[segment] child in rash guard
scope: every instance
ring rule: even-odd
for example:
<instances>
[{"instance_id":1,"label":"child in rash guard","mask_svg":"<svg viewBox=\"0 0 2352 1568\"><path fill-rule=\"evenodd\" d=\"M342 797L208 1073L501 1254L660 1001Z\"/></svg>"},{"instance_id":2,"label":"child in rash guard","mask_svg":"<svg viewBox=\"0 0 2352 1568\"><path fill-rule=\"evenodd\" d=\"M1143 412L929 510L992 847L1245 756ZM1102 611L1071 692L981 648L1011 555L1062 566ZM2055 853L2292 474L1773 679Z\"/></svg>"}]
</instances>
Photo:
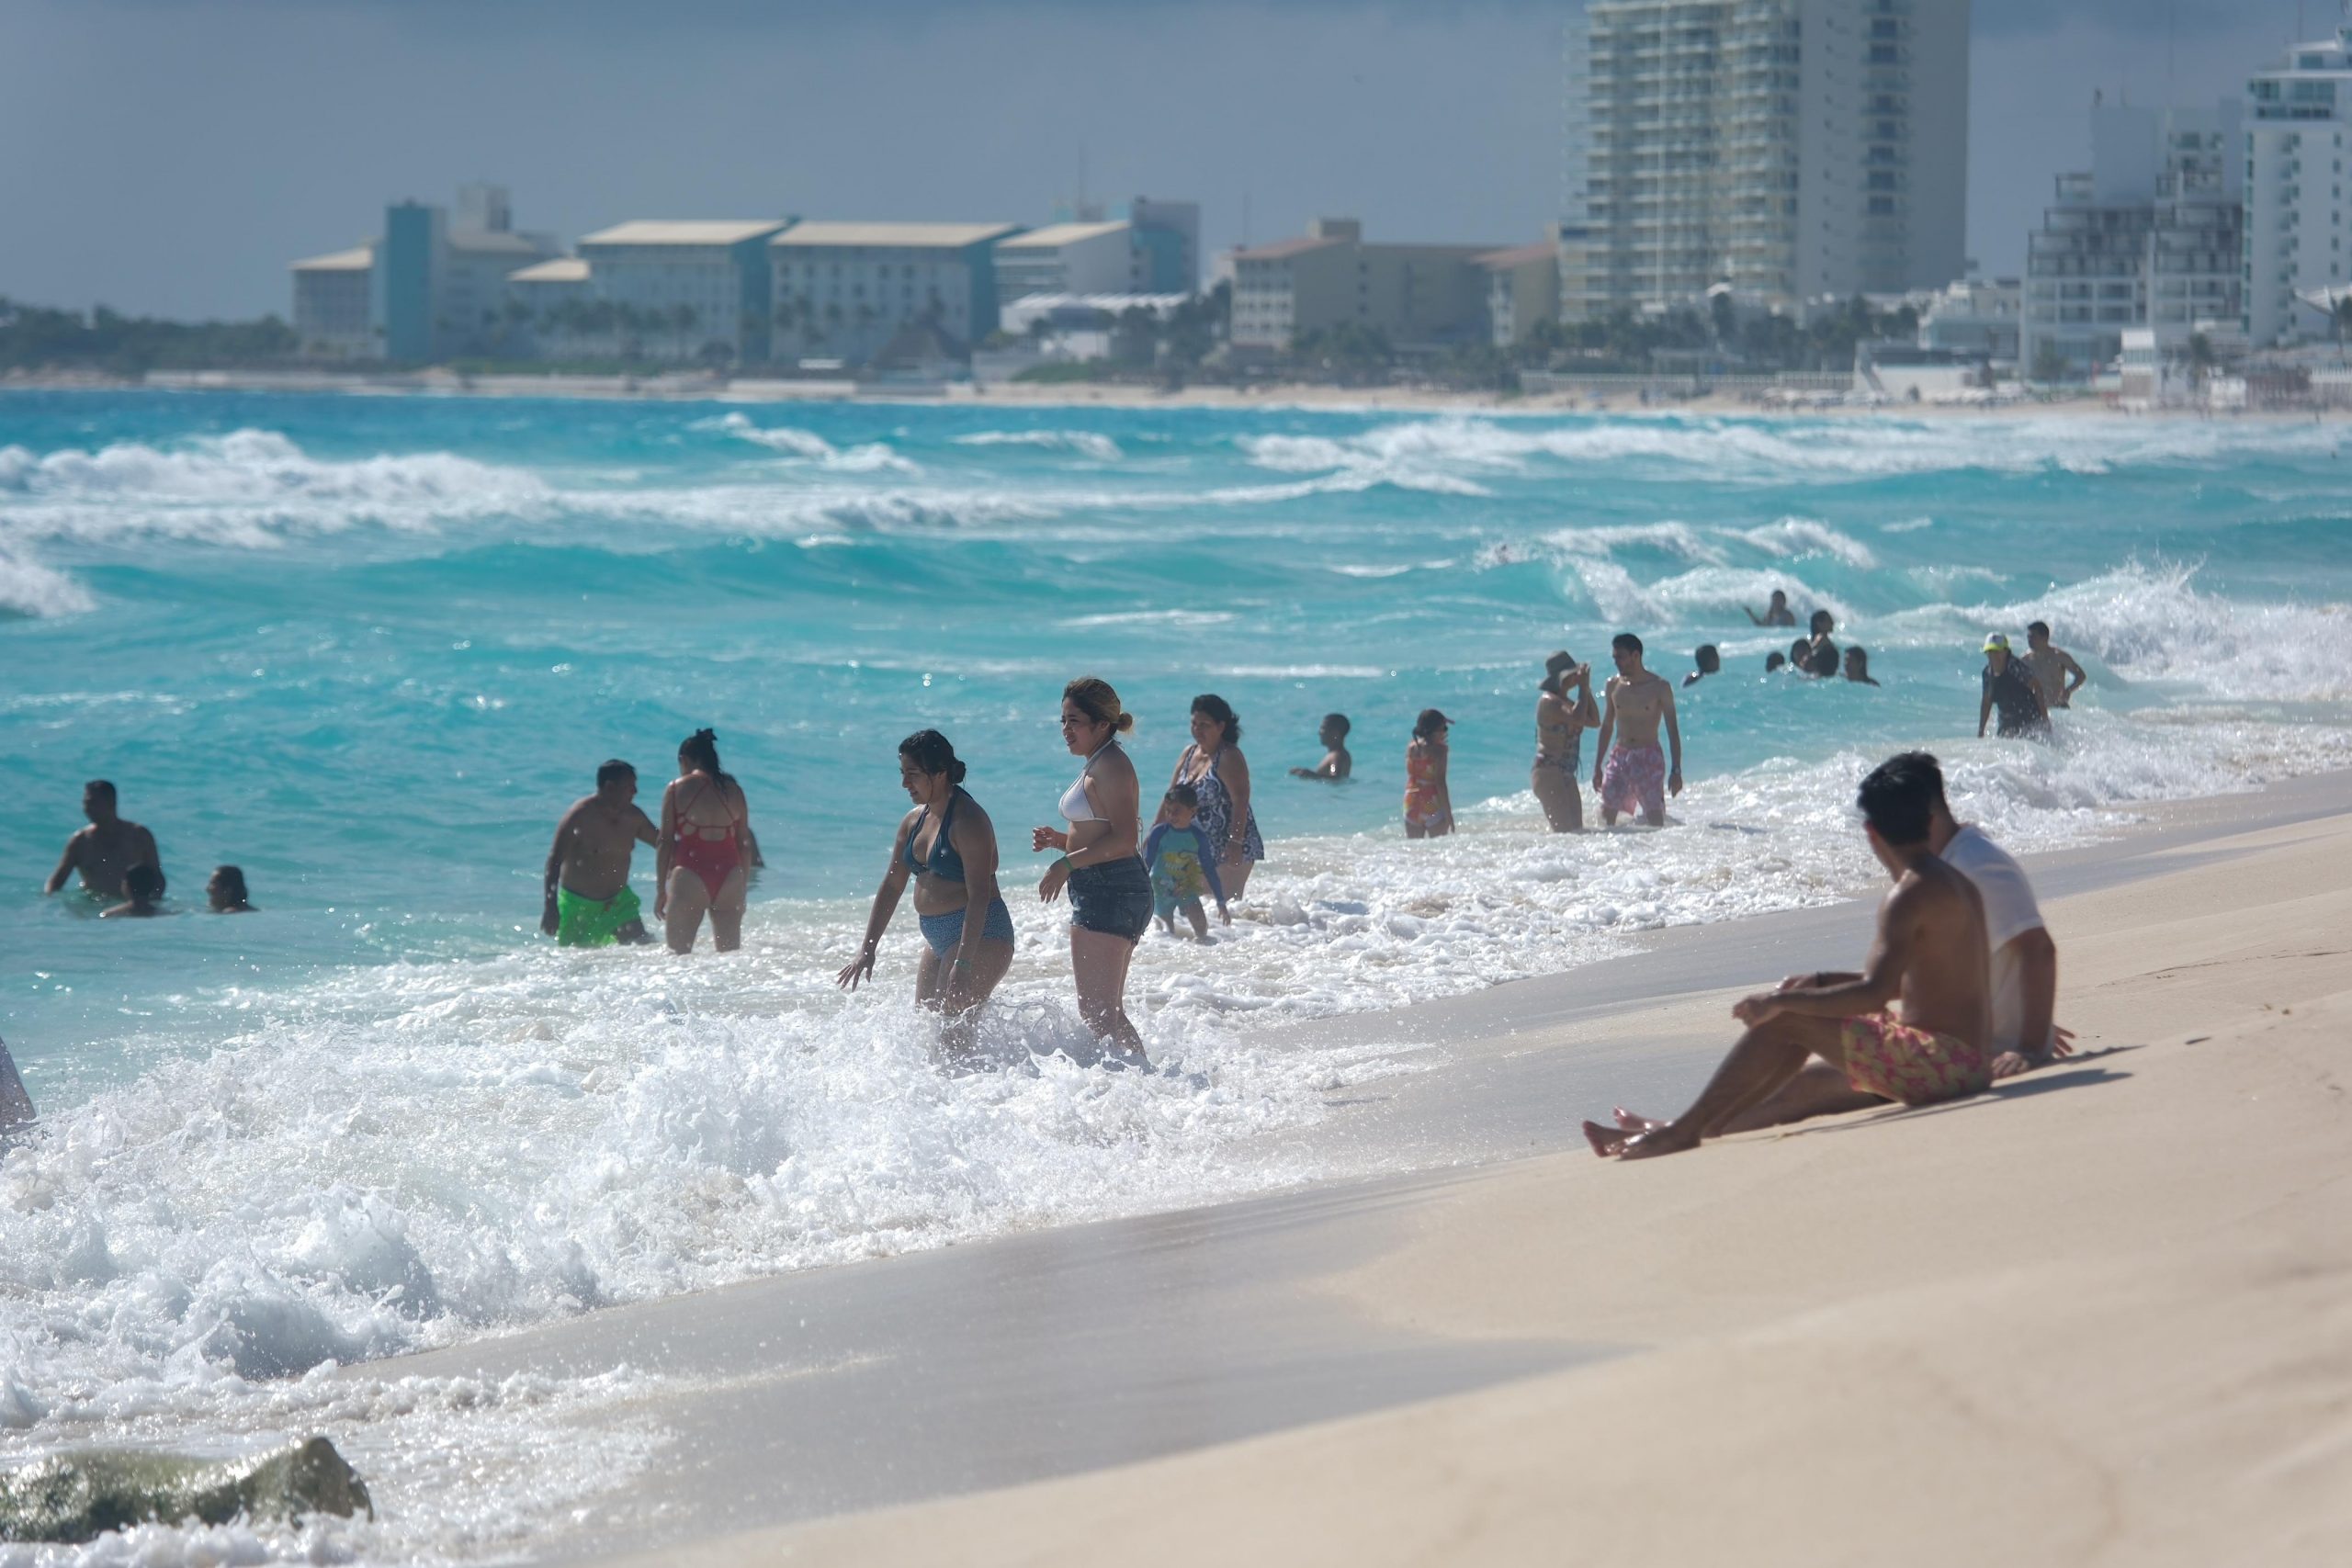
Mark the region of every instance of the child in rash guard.
<instances>
[{"instance_id":1,"label":"child in rash guard","mask_svg":"<svg viewBox=\"0 0 2352 1568\"><path fill-rule=\"evenodd\" d=\"M1179 784L1169 789L1164 800L1164 819L1153 828L1144 845L1144 861L1152 884L1155 915L1170 935L1177 935L1173 916L1182 908L1197 940L1206 940L1208 930L1201 896L1205 892L1216 899L1221 923L1231 922L1215 857L1193 825L1198 805L1197 792L1190 785Z\"/></svg>"}]
</instances>

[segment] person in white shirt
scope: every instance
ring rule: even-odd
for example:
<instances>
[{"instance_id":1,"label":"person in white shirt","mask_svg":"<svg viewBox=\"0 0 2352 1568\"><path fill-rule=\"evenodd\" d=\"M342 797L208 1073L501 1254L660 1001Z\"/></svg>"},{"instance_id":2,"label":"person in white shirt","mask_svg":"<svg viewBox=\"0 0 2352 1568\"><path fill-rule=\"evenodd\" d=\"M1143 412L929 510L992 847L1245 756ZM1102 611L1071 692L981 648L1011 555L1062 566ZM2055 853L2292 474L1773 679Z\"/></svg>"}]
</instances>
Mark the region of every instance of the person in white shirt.
<instances>
[{"instance_id":1,"label":"person in white shirt","mask_svg":"<svg viewBox=\"0 0 2352 1568\"><path fill-rule=\"evenodd\" d=\"M1890 759L1888 765L1928 774L1935 787L1928 841L1940 858L1965 875L1979 893L1986 928L1993 990L1992 1077L2008 1077L2072 1054L2072 1035L2053 1022L2058 956L2026 874L2017 862L1973 825L1960 824L1950 809L1937 758L1917 750ZM1724 1132L1745 1132L1886 1103L1883 1098L1853 1089L1844 1070L1815 1060L1776 1094L1736 1117ZM1856 976L1826 973L1789 976L1781 987L1833 986ZM1630 1133L1646 1132L1664 1124L1619 1108L1614 1114L1618 1129Z\"/></svg>"}]
</instances>

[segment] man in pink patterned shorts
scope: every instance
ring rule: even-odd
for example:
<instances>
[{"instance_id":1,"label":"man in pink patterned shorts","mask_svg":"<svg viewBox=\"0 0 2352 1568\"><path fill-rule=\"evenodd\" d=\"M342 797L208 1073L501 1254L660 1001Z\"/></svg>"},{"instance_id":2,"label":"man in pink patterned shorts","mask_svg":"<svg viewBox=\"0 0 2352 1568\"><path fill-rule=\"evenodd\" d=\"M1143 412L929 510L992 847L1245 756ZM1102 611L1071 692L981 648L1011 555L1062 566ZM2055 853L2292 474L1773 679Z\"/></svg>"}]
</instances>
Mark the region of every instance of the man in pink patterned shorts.
<instances>
[{"instance_id":1,"label":"man in pink patterned shorts","mask_svg":"<svg viewBox=\"0 0 2352 1568\"><path fill-rule=\"evenodd\" d=\"M1652 828L1665 825L1665 797L1681 793L1681 745L1671 682L1644 668L1641 639L1629 632L1612 639L1612 658L1619 672L1606 683L1604 714L1599 735L1593 786L1600 803L1604 824L1613 826L1618 815L1638 812ZM1657 736L1662 722L1672 749L1671 767L1658 746Z\"/></svg>"},{"instance_id":2,"label":"man in pink patterned shorts","mask_svg":"<svg viewBox=\"0 0 2352 1568\"><path fill-rule=\"evenodd\" d=\"M1746 1031L1693 1104L1679 1119L1634 1129L1586 1122L1583 1132L1598 1155L1637 1158L1685 1150L1724 1132L1745 1111L1783 1089L1815 1056L1843 1071L1854 1090L1918 1106L1982 1092L1992 1082L1993 997L1983 900L1967 876L1938 856L1930 832L1940 782L1898 757L1864 779L1859 795L1871 847L1895 884L1879 910L1877 932L1862 973L1751 994L1732 1009ZM1900 1016L1887 1006L1900 997Z\"/></svg>"}]
</instances>

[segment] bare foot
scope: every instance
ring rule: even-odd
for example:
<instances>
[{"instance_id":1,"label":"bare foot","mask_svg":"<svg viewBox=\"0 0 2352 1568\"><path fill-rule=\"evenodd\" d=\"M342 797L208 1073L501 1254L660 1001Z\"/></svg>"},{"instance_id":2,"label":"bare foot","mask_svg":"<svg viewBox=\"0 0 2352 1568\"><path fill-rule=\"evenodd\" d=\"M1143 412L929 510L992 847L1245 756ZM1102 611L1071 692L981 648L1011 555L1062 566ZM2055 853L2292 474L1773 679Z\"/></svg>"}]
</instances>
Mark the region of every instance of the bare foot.
<instances>
[{"instance_id":1,"label":"bare foot","mask_svg":"<svg viewBox=\"0 0 2352 1568\"><path fill-rule=\"evenodd\" d=\"M1611 1112L1618 1127L1629 1133L1636 1134L1653 1132L1668 1125L1667 1122L1643 1117L1620 1106Z\"/></svg>"},{"instance_id":2,"label":"bare foot","mask_svg":"<svg viewBox=\"0 0 2352 1568\"><path fill-rule=\"evenodd\" d=\"M1631 1134L1626 1130L1606 1126L1591 1120L1582 1122L1582 1131L1596 1156L1605 1158L1619 1155Z\"/></svg>"},{"instance_id":3,"label":"bare foot","mask_svg":"<svg viewBox=\"0 0 2352 1568\"><path fill-rule=\"evenodd\" d=\"M1653 1131L1634 1135L1625 1140L1619 1153L1621 1159L1638 1159L1686 1151L1698 1145L1699 1138L1695 1132L1684 1134L1679 1123L1668 1123Z\"/></svg>"}]
</instances>

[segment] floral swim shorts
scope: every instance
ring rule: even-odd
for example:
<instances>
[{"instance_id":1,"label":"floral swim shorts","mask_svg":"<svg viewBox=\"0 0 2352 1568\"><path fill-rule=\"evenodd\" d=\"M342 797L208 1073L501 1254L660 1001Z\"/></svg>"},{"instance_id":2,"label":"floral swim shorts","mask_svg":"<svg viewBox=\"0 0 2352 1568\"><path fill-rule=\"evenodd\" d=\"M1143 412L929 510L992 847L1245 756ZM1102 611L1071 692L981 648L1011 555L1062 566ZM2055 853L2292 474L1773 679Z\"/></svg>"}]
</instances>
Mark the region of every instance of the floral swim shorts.
<instances>
[{"instance_id":1,"label":"floral swim shorts","mask_svg":"<svg viewBox=\"0 0 2352 1568\"><path fill-rule=\"evenodd\" d=\"M1600 791L1604 810L1627 815L1637 812L1653 820L1664 818L1668 769L1663 752L1656 743L1642 746L1614 746L1602 766Z\"/></svg>"},{"instance_id":2,"label":"floral swim shorts","mask_svg":"<svg viewBox=\"0 0 2352 1568\"><path fill-rule=\"evenodd\" d=\"M1992 1082L1989 1062L1984 1053L1957 1037L1907 1026L1887 1011L1848 1017L1841 1025L1841 1044L1849 1080L1854 1089L1915 1107L1984 1092Z\"/></svg>"}]
</instances>

